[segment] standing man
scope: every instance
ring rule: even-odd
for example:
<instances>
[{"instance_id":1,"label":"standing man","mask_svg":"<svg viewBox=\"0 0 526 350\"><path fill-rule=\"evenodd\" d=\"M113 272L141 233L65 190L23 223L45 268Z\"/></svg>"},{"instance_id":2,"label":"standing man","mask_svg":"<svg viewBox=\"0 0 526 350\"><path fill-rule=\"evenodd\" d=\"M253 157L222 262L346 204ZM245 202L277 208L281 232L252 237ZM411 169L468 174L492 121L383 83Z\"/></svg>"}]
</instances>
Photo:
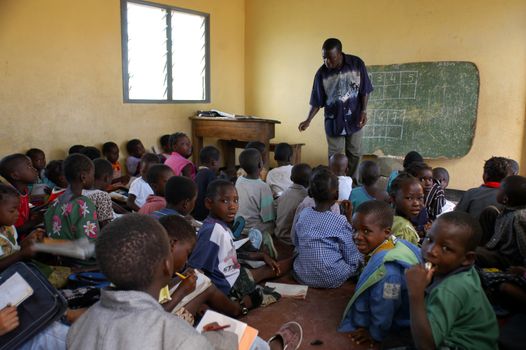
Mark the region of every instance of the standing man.
<instances>
[{"instance_id":1,"label":"standing man","mask_svg":"<svg viewBox=\"0 0 526 350\"><path fill-rule=\"evenodd\" d=\"M349 160L349 175L355 177L361 154L362 129L367 121L367 108L368 96L373 90L364 62L359 57L342 53L342 44L338 39L330 38L325 41L322 48L323 65L319 68L315 76L310 101L310 109L307 119L299 124L298 130L303 131L307 129L320 108L324 107L325 121L325 130L327 137L329 157L337 153L345 153Z\"/></svg>"}]
</instances>

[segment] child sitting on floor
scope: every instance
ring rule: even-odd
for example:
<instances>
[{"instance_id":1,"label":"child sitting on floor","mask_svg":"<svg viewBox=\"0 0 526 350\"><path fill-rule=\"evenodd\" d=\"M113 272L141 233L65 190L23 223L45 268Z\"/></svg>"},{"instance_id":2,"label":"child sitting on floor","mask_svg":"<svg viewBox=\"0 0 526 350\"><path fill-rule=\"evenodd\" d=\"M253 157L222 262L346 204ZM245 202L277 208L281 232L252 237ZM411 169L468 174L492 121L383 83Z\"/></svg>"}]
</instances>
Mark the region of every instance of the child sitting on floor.
<instances>
[{"instance_id":1,"label":"child sitting on floor","mask_svg":"<svg viewBox=\"0 0 526 350\"><path fill-rule=\"evenodd\" d=\"M30 159L26 156L22 154L13 154L3 158L0 162L0 175L4 178L6 183L12 186L18 191L20 198L20 204L18 210L19 215L15 225L20 236L25 237L36 225L41 223L43 219L41 212L31 213L29 205L29 186L35 183L38 178L37 170L33 166Z\"/></svg>"},{"instance_id":2,"label":"child sitting on floor","mask_svg":"<svg viewBox=\"0 0 526 350\"><path fill-rule=\"evenodd\" d=\"M395 237L403 239L416 245L419 244L420 236L412 223L418 216L421 211L424 207L424 192L419 180L411 175L406 173L400 173L392 183L390 196L395 208L395 214L391 232Z\"/></svg>"},{"instance_id":3,"label":"child sitting on floor","mask_svg":"<svg viewBox=\"0 0 526 350\"><path fill-rule=\"evenodd\" d=\"M424 191L424 204L430 221L433 221L440 215L445 204L445 197L444 192L439 183L433 177L432 168L424 163L414 163L408 167L407 172L420 180Z\"/></svg>"},{"instance_id":4,"label":"child sitting on floor","mask_svg":"<svg viewBox=\"0 0 526 350\"><path fill-rule=\"evenodd\" d=\"M441 167L437 167L432 170L434 180L439 183L445 193L445 191L449 184L450 178L448 171L445 168ZM448 212L453 211L455 207L455 203L449 201L446 197L445 202L445 203L442 209L442 214Z\"/></svg>"},{"instance_id":5,"label":"child sitting on floor","mask_svg":"<svg viewBox=\"0 0 526 350\"><path fill-rule=\"evenodd\" d=\"M360 163L358 170L360 182L363 185L352 190L349 200L351 201L353 208L357 208L361 204L367 201L373 200L388 201L389 197L387 193L378 187L378 181L380 178L380 169L377 163L373 161L367 160Z\"/></svg>"},{"instance_id":6,"label":"child sitting on floor","mask_svg":"<svg viewBox=\"0 0 526 350\"><path fill-rule=\"evenodd\" d=\"M82 194L82 190L89 189L93 186L95 169L92 161L84 155L75 153L67 157L64 163L64 174L69 184L67 190L50 205L45 214L45 223L46 231L50 238L57 239L74 240L86 237L91 240L96 240L99 230L96 208L92 201Z\"/></svg>"},{"instance_id":7,"label":"child sitting on floor","mask_svg":"<svg viewBox=\"0 0 526 350\"><path fill-rule=\"evenodd\" d=\"M352 240L351 213L352 209L349 201L343 201L341 205L346 207L345 216L331 212L330 208L338 200L338 177L330 171L323 168L314 172L310 181L309 194L315 201L315 207L305 208L300 214L295 229L294 243L298 255L294 262L293 275L298 282L316 288L338 288L346 281L357 274L362 257Z\"/></svg>"},{"instance_id":8,"label":"child sitting on floor","mask_svg":"<svg viewBox=\"0 0 526 350\"><path fill-rule=\"evenodd\" d=\"M526 262L526 178L521 176L513 175L505 178L501 184L497 194L497 200L504 208L500 215L496 219L494 227L494 233L484 247L478 247L476 251L476 265L480 267L492 267L504 270L511 266L522 265Z\"/></svg>"},{"instance_id":9,"label":"child sitting on floor","mask_svg":"<svg viewBox=\"0 0 526 350\"><path fill-rule=\"evenodd\" d=\"M172 151L170 144L170 136L169 134L165 134L160 137L159 141L161 148L161 153L159 154L158 155L161 161L161 163L163 163L169 158Z\"/></svg>"},{"instance_id":10,"label":"child sitting on floor","mask_svg":"<svg viewBox=\"0 0 526 350\"><path fill-rule=\"evenodd\" d=\"M388 180L387 187L386 189L387 193L390 193L391 185L395 178L402 172L407 172L408 167L413 163L418 162L424 162L423 158L418 152L414 151L409 151L405 156L403 162L403 170L401 171L397 170L393 170L390 174Z\"/></svg>"},{"instance_id":11,"label":"child sitting on floor","mask_svg":"<svg viewBox=\"0 0 526 350\"><path fill-rule=\"evenodd\" d=\"M311 175L311 168L308 164L303 163L292 166L291 179L293 183L289 188L285 190L281 196L276 200L277 206L276 227L274 231L275 236L283 242L289 245L292 245L291 234L291 229L296 209L305 198L307 197L308 193L307 189L309 185L309 179Z\"/></svg>"},{"instance_id":12,"label":"child sitting on floor","mask_svg":"<svg viewBox=\"0 0 526 350\"><path fill-rule=\"evenodd\" d=\"M127 175L131 177L140 175L140 162L142 157L145 153L145 149L142 143L139 139L133 139L128 141L126 145L126 149L129 156L126 160Z\"/></svg>"},{"instance_id":13,"label":"child sitting on floor","mask_svg":"<svg viewBox=\"0 0 526 350\"><path fill-rule=\"evenodd\" d=\"M208 215L208 211L205 206L205 196L208 185L217 178L217 173L219 169L220 152L215 146L205 146L200 152L199 156L200 160L200 166L195 178L195 182L197 185L197 198L195 207L192 214L196 220L203 221Z\"/></svg>"},{"instance_id":14,"label":"child sitting on floor","mask_svg":"<svg viewBox=\"0 0 526 350\"><path fill-rule=\"evenodd\" d=\"M329 167L332 172L338 177L339 187L339 193L338 200L349 200L351 195L352 187L353 182L351 177L347 176L348 166L348 159L346 155L338 153L331 156L329 160Z\"/></svg>"},{"instance_id":15,"label":"child sitting on floor","mask_svg":"<svg viewBox=\"0 0 526 350\"><path fill-rule=\"evenodd\" d=\"M150 186L146 181L146 175L148 171L152 165L160 163L160 159L156 154L150 153L145 153L141 159L140 166L141 169L139 177L132 181L130 188L128 192L128 196L126 204L129 208L135 211L139 211L146 201L149 195L153 195L153 191Z\"/></svg>"},{"instance_id":16,"label":"child sitting on floor","mask_svg":"<svg viewBox=\"0 0 526 350\"><path fill-rule=\"evenodd\" d=\"M146 180L148 184L152 189L154 194L149 195L144 205L140 208L139 213L142 214L150 214L154 212L162 209L166 207L165 192L165 186L167 182L170 178L174 176L174 173L170 167L166 165L162 164L156 164L151 166L146 175Z\"/></svg>"},{"instance_id":17,"label":"child sitting on floor","mask_svg":"<svg viewBox=\"0 0 526 350\"><path fill-rule=\"evenodd\" d=\"M287 143L279 143L275 148L274 154L274 158L277 163L278 167L275 168L269 171L266 178L266 181L269 185L272 191L274 198L280 197L282 193L292 185L291 176L292 165L291 165L290 161L292 154L292 150L291 146Z\"/></svg>"},{"instance_id":18,"label":"child sitting on floor","mask_svg":"<svg viewBox=\"0 0 526 350\"><path fill-rule=\"evenodd\" d=\"M214 349L206 339L180 318L165 311L158 301L161 288L167 285L172 277L174 264L170 249L169 239L165 230L155 219L137 214L131 214L122 217L107 225L96 243L96 254L101 271L112 283L114 287L101 290L101 299L73 324L68 334L67 343L68 349Z\"/></svg>"},{"instance_id":19,"label":"child sitting on floor","mask_svg":"<svg viewBox=\"0 0 526 350\"><path fill-rule=\"evenodd\" d=\"M416 265L406 271L406 276L410 307L411 332L417 349L451 348L474 349L496 349L499 330L494 312L482 288L478 274L473 265L475 261L475 250L481 235L479 224L466 213L450 212L439 217L433 224L422 245L422 259L431 265L428 271L422 264Z\"/></svg>"},{"instance_id":20,"label":"child sitting on floor","mask_svg":"<svg viewBox=\"0 0 526 350\"><path fill-rule=\"evenodd\" d=\"M186 134L181 132L177 132L170 136L170 144L172 151L171 156L163 163L171 168L176 176L186 176L194 180L196 173L195 165L188 159L192 154L192 145L190 140Z\"/></svg>"},{"instance_id":21,"label":"child sitting on floor","mask_svg":"<svg viewBox=\"0 0 526 350\"><path fill-rule=\"evenodd\" d=\"M68 150L68 155L70 155L76 153L80 153L80 151L86 146L78 144L71 146Z\"/></svg>"},{"instance_id":22,"label":"child sitting on floor","mask_svg":"<svg viewBox=\"0 0 526 350\"><path fill-rule=\"evenodd\" d=\"M37 171L38 177L37 183L42 183L44 179L44 170L46 166L46 161L45 152L40 149L36 148L32 148L26 152L26 157L27 155L30 159L33 166Z\"/></svg>"},{"instance_id":23,"label":"child sitting on floor","mask_svg":"<svg viewBox=\"0 0 526 350\"><path fill-rule=\"evenodd\" d=\"M410 323L409 316L409 306L404 272L406 268L421 262L419 249L406 241L394 237L391 233L393 215L391 207L384 201L371 200L360 205L353 213L352 224L354 231L354 241L358 250L365 256L365 266L360 276L354 293L348 304L339 328L339 332L351 332L352 340L359 344L381 342L389 335L393 336L402 330L409 330Z\"/></svg>"},{"instance_id":24,"label":"child sitting on floor","mask_svg":"<svg viewBox=\"0 0 526 350\"><path fill-rule=\"evenodd\" d=\"M46 165L45 172L45 178L49 188L53 190L54 188L61 189L65 189L68 185L63 172L63 160L52 160Z\"/></svg>"},{"instance_id":25,"label":"child sitting on floor","mask_svg":"<svg viewBox=\"0 0 526 350\"><path fill-rule=\"evenodd\" d=\"M98 158L101 158L102 155L99 149L93 146L87 146L83 148L82 148L79 153L87 156L92 161Z\"/></svg>"},{"instance_id":26,"label":"child sitting on floor","mask_svg":"<svg viewBox=\"0 0 526 350\"><path fill-rule=\"evenodd\" d=\"M510 169L508 159L501 157L492 157L484 163L483 178L484 183L479 187L470 189L466 191L455 208L455 211L460 211L468 213L473 217L478 220L482 211L489 206L496 206L500 208L496 197L498 189L502 180L509 175Z\"/></svg>"},{"instance_id":27,"label":"child sitting on floor","mask_svg":"<svg viewBox=\"0 0 526 350\"><path fill-rule=\"evenodd\" d=\"M250 141L252 142L248 142L244 149L247 149L252 148L258 150L260 154L262 161L262 168L260 174L260 179L264 181L265 181L268 173L267 165L268 157L268 153L266 149L266 147L264 143L259 141ZM236 174L238 178L247 175L244 169L240 166Z\"/></svg>"},{"instance_id":28,"label":"child sitting on floor","mask_svg":"<svg viewBox=\"0 0 526 350\"><path fill-rule=\"evenodd\" d=\"M259 252L236 252L234 245L232 232L229 227L235 219L239 205L239 198L235 187L228 180L215 180L208 187L205 202L207 207L210 211L210 216L206 218L198 234L198 240L194 250L191 255L189 261L190 266L202 270L223 293L241 302L244 307L251 308L256 307L262 304L269 304L278 300L280 295L276 293L266 293L256 284L264 280L280 276L291 269L292 259L283 260L278 263L265 253ZM238 258L264 261L266 265L256 269L248 269L239 265ZM247 301L246 295L250 295L250 305Z\"/></svg>"},{"instance_id":29,"label":"child sitting on floor","mask_svg":"<svg viewBox=\"0 0 526 350\"><path fill-rule=\"evenodd\" d=\"M102 153L105 158L111 163L113 171L112 175L112 179L111 183L121 183L124 185L128 184L129 179L128 175L123 176L122 174L121 165L119 161L119 148L117 144L111 141L103 144L102 149Z\"/></svg>"},{"instance_id":30,"label":"child sitting on floor","mask_svg":"<svg viewBox=\"0 0 526 350\"><path fill-rule=\"evenodd\" d=\"M166 202L166 207L151 213L150 215L158 219L161 217L171 215L178 215L186 218L193 210L196 202L197 194L197 185L190 179L183 176L173 176L166 182L164 194Z\"/></svg>"}]
</instances>

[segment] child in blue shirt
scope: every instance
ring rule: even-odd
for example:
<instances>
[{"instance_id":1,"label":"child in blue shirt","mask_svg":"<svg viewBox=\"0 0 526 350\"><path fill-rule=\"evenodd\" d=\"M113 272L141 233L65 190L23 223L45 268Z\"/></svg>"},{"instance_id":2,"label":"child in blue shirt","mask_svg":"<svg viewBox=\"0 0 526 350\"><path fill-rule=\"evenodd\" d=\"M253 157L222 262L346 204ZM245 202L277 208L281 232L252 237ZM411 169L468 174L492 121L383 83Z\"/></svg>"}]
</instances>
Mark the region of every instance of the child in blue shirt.
<instances>
[{"instance_id":1,"label":"child in blue shirt","mask_svg":"<svg viewBox=\"0 0 526 350\"><path fill-rule=\"evenodd\" d=\"M358 168L360 182L362 186L353 189L349 198L354 208L358 208L358 206L364 202L376 199L387 202L389 199L387 192L379 188L377 184L380 177L380 169L377 163L373 161L367 160L360 163Z\"/></svg>"}]
</instances>

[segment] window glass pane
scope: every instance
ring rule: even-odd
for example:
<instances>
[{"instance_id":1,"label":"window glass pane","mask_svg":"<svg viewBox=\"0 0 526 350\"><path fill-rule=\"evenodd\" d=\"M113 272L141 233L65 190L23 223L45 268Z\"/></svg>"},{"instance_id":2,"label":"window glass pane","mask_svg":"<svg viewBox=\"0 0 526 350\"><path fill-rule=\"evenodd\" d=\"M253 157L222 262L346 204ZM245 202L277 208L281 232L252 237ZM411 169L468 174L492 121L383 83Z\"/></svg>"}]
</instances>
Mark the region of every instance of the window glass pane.
<instances>
[{"instance_id":1,"label":"window glass pane","mask_svg":"<svg viewBox=\"0 0 526 350\"><path fill-rule=\"evenodd\" d=\"M206 18L203 16L176 11L172 11L172 58L173 100L206 100Z\"/></svg>"},{"instance_id":2,"label":"window glass pane","mask_svg":"<svg viewBox=\"0 0 526 350\"><path fill-rule=\"evenodd\" d=\"M155 7L132 3L127 3L128 63L129 85L129 99L149 99L158 100L167 99L166 58L167 49L166 44L166 10Z\"/></svg>"}]
</instances>

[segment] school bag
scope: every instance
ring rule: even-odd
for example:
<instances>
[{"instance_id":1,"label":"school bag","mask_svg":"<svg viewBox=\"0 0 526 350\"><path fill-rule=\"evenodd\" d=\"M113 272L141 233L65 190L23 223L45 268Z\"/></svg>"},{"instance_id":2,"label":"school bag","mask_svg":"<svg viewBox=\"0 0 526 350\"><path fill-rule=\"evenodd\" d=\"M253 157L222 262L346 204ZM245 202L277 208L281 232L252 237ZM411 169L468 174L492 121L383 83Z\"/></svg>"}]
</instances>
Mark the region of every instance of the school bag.
<instances>
[{"instance_id":1,"label":"school bag","mask_svg":"<svg viewBox=\"0 0 526 350\"><path fill-rule=\"evenodd\" d=\"M0 273L0 287L12 277L16 278L20 277L27 282L33 291L31 295L17 306L17 310L20 324L16 329L0 337L0 350L15 349L40 332L63 315L67 308L67 303L63 296L49 283L36 266L30 263L17 262Z\"/></svg>"}]
</instances>

